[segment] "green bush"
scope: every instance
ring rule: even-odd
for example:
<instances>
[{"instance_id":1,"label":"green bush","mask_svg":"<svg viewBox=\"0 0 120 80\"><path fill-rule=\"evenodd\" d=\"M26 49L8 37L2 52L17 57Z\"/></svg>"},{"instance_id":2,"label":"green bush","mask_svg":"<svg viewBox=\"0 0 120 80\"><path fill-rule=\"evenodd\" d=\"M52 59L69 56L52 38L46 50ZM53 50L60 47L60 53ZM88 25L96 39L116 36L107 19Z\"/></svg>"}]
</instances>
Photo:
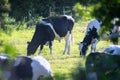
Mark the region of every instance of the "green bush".
<instances>
[{"instance_id":1,"label":"green bush","mask_svg":"<svg viewBox=\"0 0 120 80\"><path fill-rule=\"evenodd\" d=\"M16 48L11 45L7 44L9 45L5 45L4 48L4 53L5 53L12 57L12 58L17 56L17 52Z\"/></svg>"},{"instance_id":2,"label":"green bush","mask_svg":"<svg viewBox=\"0 0 120 80\"><path fill-rule=\"evenodd\" d=\"M85 21L91 19L91 14L90 13L92 9L92 7L86 6L84 6L79 3L78 3L74 6L73 10L75 13L75 18L77 21L80 20L84 20Z\"/></svg>"},{"instance_id":3,"label":"green bush","mask_svg":"<svg viewBox=\"0 0 120 80\"><path fill-rule=\"evenodd\" d=\"M15 21L15 19L9 17L7 13L6 14L2 14L3 18L4 17L0 23L0 29L1 27L0 31L2 32L6 32L4 33L10 34L14 28L15 26L14 27Z\"/></svg>"}]
</instances>

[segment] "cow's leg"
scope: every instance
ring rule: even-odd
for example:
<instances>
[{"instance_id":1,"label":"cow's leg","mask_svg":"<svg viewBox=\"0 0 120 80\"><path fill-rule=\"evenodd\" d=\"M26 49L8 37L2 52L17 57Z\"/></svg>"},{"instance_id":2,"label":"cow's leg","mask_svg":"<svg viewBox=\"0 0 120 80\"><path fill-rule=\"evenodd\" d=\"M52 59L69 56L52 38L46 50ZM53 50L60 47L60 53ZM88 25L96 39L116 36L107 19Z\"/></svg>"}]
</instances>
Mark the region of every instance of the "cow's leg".
<instances>
[{"instance_id":1,"label":"cow's leg","mask_svg":"<svg viewBox=\"0 0 120 80\"><path fill-rule=\"evenodd\" d=\"M96 50L96 46L98 42L97 38L96 38L92 40L91 48L91 52L95 52Z\"/></svg>"},{"instance_id":2,"label":"cow's leg","mask_svg":"<svg viewBox=\"0 0 120 80\"><path fill-rule=\"evenodd\" d=\"M80 42L79 47L80 53L80 57L83 57L84 56L82 52L83 44L83 42Z\"/></svg>"},{"instance_id":3,"label":"cow's leg","mask_svg":"<svg viewBox=\"0 0 120 80\"><path fill-rule=\"evenodd\" d=\"M42 41L42 45L41 43L40 48L39 54L43 53L42 52L42 50L44 46L47 42L48 41Z\"/></svg>"},{"instance_id":4,"label":"cow's leg","mask_svg":"<svg viewBox=\"0 0 120 80\"><path fill-rule=\"evenodd\" d=\"M49 41L49 42L50 54L52 54L52 53L53 41Z\"/></svg>"},{"instance_id":5,"label":"cow's leg","mask_svg":"<svg viewBox=\"0 0 120 80\"><path fill-rule=\"evenodd\" d=\"M71 34L69 32L68 36L68 40L67 41L68 47L67 45L68 49L68 52L66 53L70 54L70 50L71 38Z\"/></svg>"},{"instance_id":6,"label":"cow's leg","mask_svg":"<svg viewBox=\"0 0 120 80\"><path fill-rule=\"evenodd\" d=\"M40 48L39 54L43 53L42 52L42 48L43 50L44 45L41 45Z\"/></svg>"},{"instance_id":7,"label":"cow's leg","mask_svg":"<svg viewBox=\"0 0 120 80\"><path fill-rule=\"evenodd\" d=\"M65 48L63 54L65 54L68 48L68 54L70 54L70 47L71 35L69 31L68 31L66 36L65 39Z\"/></svg>"}]
</instances>

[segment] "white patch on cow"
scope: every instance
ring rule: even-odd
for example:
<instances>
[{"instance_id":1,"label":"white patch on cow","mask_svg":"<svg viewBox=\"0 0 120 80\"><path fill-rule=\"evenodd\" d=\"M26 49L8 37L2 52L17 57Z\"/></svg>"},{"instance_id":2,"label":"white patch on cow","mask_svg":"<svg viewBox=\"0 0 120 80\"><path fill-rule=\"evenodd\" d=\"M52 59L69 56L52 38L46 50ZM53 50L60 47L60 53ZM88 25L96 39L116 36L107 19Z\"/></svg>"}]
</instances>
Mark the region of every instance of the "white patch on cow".
<instances>
[{"instance_id":1,"label":"white patch on cow","mask_svg":"<svg viewBox=\"0 0 120 80\"><path fill-rule=\"evenodd\" d=\"M68 31L66 36L65 37L66 45L65 43L65 48L63 54L65 54L68 48L68 54L70 54L70 49L71 37L70 31Z\"/></svg>"},{"instance_id":2,"label":"white patch on cow","mask_svg":"<svg viewBox=\"0 0 120 80\"><path fill-rule=\"evenodd\" d=\"M110 22L115 25L118 20L119 22L119 18L115 17L117 18L115 18Z\"/></svg>"},{"instance_id":3,"label":"white patch on cow","mask_svg":"<svg viewBox=\"0 0 120 80\"><path fill-rule=\"evenodd\" d=\"M96 38L92 40L91 47L92 48L91 52L94 51L95 51L97 43L98 43L98 40Z\"/></svg>"},{"instance_id":4,"label":"white patch on cow","mask_svg":"<svg viewBox=\"0 0 120 80\"><path fill-rule=\"evenodd\" d=\"M22 59L20 56L19 59L18 57L14 64L14 66L17 66L21 63Z\"/></svg>"},{"instance_id":5,"label":"white patch on cow","mask_svg":"<svg viewBox=\"0 0 120 80\"><path fill-rule=\"evenodd\" d=\"M38 57L34 57L32 60L32 63L31 64L33 72L33 76L32 80L36 80L41 76L52 76L51 69L50 65L46 59L40 56L36 56Z\"/></svg>"},{"instance_id":6,"label":"white patch on cow","mask_svg":"<svg viewBox=\"0 0 120 80\"><path fill-rule=\"evenodd\" d=\"M3 59L4 60L8 58L7 56L1 55L0 54L0 59Z\"/></svg>"},{"instance_id":7,"label":"white patch on cow","mask_svg":"<svg viewBox=\"0 0 120 80\"><path fill-rule=\"evenodd\" d=\"M115 55L120 55L120 46L118 45L113 45L109 46L109 47L104 49L104 53L106 54ZM110 52L113 51L112 53Z\"/></svg>"},{"instance_id":8,"label":"white patch on cow","mask_svg":"<svg viewBox=\"0 0 120 80\"><path fill-rule=\"evenodd\" d=\"M120 33L120 26L118 26L118 30Z\"/></svg>"},{"instance_id":9,"label":"white patch on cow","mask_svg":"<svg viewBox=\"0 0 120 80\"><path fill-rule=\"evenodd\" d=\"M74 18L71 17L73 16L63 15L65 16L69 19L73 21L74 22L75 22Z\"/></svg>"},{"instance_id":10,"label":"white patch on cow","mask_svg":"<svg viewBox=\"0 0 120 80\"><path fill-rule=\"evenodd\" d=\"M98 32L102 23L103 22L99 22L98 20L93 20L88 24L87 29L86 36L90 29L92 30L93 27L97 29L97 33Z\"/></svg>"},{"instance_id":11,"label":"white patch on cow","mask_svg":"<svg viewBox=\"0 0 120 80\"><path fill-rule=\"evenodd\" d=\"M52 24L44 21L42 20L41 19L40 23L47 25L51 28L55 35L55 39L59 40L59 42L62 38L58 35L54 29Z\"/></svg>"}]
</instances>

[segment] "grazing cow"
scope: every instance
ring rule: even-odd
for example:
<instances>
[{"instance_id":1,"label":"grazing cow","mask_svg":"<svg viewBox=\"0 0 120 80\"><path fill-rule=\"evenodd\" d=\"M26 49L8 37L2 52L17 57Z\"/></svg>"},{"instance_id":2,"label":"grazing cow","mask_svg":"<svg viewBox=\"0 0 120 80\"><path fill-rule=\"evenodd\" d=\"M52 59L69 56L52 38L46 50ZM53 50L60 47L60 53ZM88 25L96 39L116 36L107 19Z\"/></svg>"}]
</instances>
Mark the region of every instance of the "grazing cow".
<instances>
[{"instance_id":1,"label":"grazing cow","mask_svg":"<svg viewBox=\"0 0 120 80\"><path fill-rule=\"evenodd\" d=\"M80 54L81 58L83 55L84 57L88 49L88 47L91 43L91 52L94 51L95 51L97 43L98 43L98 39L99 35L98 37L98 32L102 23L100 20L92 20L88 25L87 30L85 36L83 40L79 45Z\"/></svg>"},{"instance_id":2,"label":"grazing cow","mask_svg":"<svg viewBox=\"0 0 120 80\"><path fill-rule=\"evenodd\" d=\"M70 43L71 35L74 24L74 19L70 16L69 16L63 15L65 16L60 16L48 17L43 19L37 23L35 32L33 37L31 41L28 45L27 50L27 55L29 55L34 54L40 44L40 52L38 53L41 53L43 48L47 41L48 43L49 41L50 54L52 54L52 46L54 39L56 39L60 41L64 36L65 38L66 43L65 48L63 54L67 53L66 52L66 50L68 50L68 54L70 54Z\"/></svg>"},{"instance_id":3,"label":"grazing cow","mask_svg":"<svg viewBox=\"0 0 120 80\"><path fill-rule=\"evenodd\" d=\"M13 65L9 66L9 69L4 72L4 80L27 80L25 79L29 80L27 79L33 80L37 80L41 77L43 76L47 76L51 79L48 80L53 80L53 78L51 68L49 62L47 60L40 56L37 56L33 58L28 57L24 56L21 56L19 57L15 60L13 64L12 63L8 63Z\"/></svg>"},{"instance_id":4,"label":"grazing cow","mask_svg":"<svg viewBox=\"0 0 120 80\"><path fill-rule=\"evenodd\" d=\"M119 39L117 38L120 37L120 29L119 22L119 18L114 18L111 22L113 26L113 27L110 32L110 35L109 36L111 40L113 43L114 44L118 44Z\"/></svg>"},{"instance_id":5,"label":"grazing cow","mask_svg":"<svg viewBox=\"0 0 120 80\"><path fill-rule=\"evenodd\" d=\"M120 55L120 46L118 45L112 45L104 49L104 53L106 54L115 55Z\"/></svg>"},{"instance_id":6,"label":"grazing cow","mask_svg":"<svg viewBox=\"0 0 120 80\"><path fill-rule=\"evenodd\" d=\"M120 76L119 78L120 72L119 74L120 70L120 56L118 55L110 55L106 54L103 52L94 52L96 53L91 53L87 56L85 65L86 69L86 74L87 80L120 80Z\"/></svg>"}]
</instances>

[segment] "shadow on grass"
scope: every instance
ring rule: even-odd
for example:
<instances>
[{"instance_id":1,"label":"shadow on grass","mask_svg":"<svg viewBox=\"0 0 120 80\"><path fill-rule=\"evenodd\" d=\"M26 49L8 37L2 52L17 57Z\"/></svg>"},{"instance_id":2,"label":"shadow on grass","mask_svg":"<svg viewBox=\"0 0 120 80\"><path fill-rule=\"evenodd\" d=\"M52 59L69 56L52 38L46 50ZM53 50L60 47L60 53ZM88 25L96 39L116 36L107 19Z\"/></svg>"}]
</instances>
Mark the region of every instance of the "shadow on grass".
<instances>
[{"instance_id":1,"label":"shadow on grass","mask_svg":"<svg viewBox=\"0 0 120 80\"><path fill-rule=\"evenodd\" d=\"M61 74L57 73L59 74L56 73L54 76L55 80L86 80L85 69L81 68L79 68L73 71L73 72L68 75L70 76L66 76L69 74Z\"/></svg>"},{"instance_id":2,"label":"shadow on grass","mask_svg":"<svg viewBox=\"0 0 120 80\"><path fill-rule=\"evenodd\" d=\"M70 74L71 76L71 80L86 80L85 69L83 68L78 67L79 68L72 70L74 71Z\"/></svg>"},{"instance_id":3,"label":"shadow on grass","mask_svg":"<svg viewBox=\"0 0 120 80\"><path fill-rule=\"evenodd\" d=\"M56 73L55 74L54 76L55 80L86 80L85 70L86 69L79 66L76 66L77 68L70 70L72 71L68 74L64 74Z\"/></svg>"},{"instance_id":4,"label":"shadow on grass","mask_svg":"<svg viewBox=\"0 0 120 80\"><path fill-rule=\"evenodd\" d=\"M56 80L66 80L66 74L63 74L55 73L54 77L55 79Z\"/></svg>"}]
</instances>

